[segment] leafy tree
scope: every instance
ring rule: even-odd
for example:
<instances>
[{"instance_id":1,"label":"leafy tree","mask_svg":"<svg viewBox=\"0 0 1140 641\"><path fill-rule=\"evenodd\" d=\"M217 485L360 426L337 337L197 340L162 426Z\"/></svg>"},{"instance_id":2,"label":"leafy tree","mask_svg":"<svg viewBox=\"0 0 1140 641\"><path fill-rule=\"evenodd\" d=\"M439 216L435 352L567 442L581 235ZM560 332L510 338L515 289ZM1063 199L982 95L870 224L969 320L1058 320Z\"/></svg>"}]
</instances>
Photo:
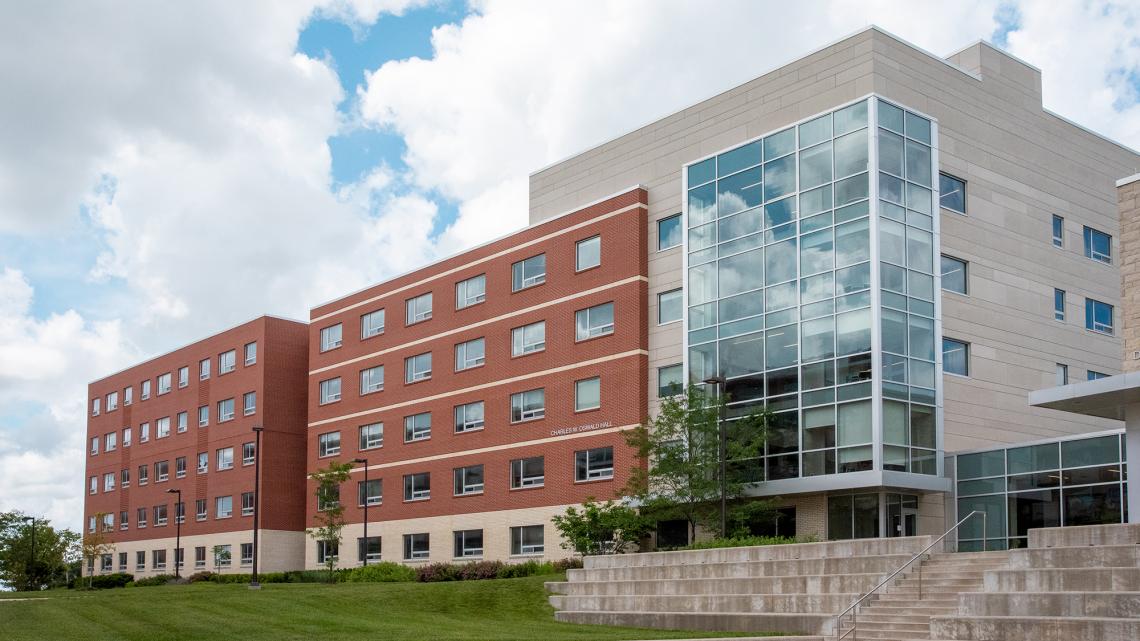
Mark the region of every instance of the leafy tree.
<instances>
[{"instance_id":1,"label":"leafy tree","mask_svg":"<svg viewBox=\"0 0 1140 641\"><path fill-rule=\"evenodd\" d=\"M230 565L231 557L231 550L225 545L219 545L221 544L212 546L213 559L215 568L215 573L220 574L222 567L227 567Z\"/></svg>"},{"instance_id":2,"label":"leafy tree","mask_svg":"<svg viewBox=\"0 0 1140 641\"><path fill-rule=\"evenodd\" d=\"M81 555L84 560L87 560L92 569L103 555L113 553L115 545L107 536L103 526L104 518L107 513L99 512L94 515L96 526L96 530L83 536L82 541ZM88 588L92 588L91 581L94 571L88 573Z\"/></svg>"},{"instance_id":3,"label":"leafy tree","mask_svg":"<svg viewBox=\"0 0 1140 641\"><path fill-rule=\"evenodd\" d=\"M695 538L697 526L712 530L722 537L740 530L751 520L765 517L771 511L770 502L745 498L744 491L748 484L763 479L756 473L773 415L765 407L723 424L726 434L726 457L725 494L728 505L728 532L720 531L720 446L721 416L728 398L705 392L700 386L692 385L679 394L663 400L658 415L646 423L626 432L626 441L636 450L638 459L644 464L635 467L624 493L639 500L642 513L658 520L679 519L689 523L691 538Z\"/></svg>"},{"instance_id":4,"label":"leafy tree","mask_svg":"<svg viewBox=\"0 0 1140 641\"><path fill-rule=\"evenodd\" d=\"M69 580L71 555L79 539L77 534L67 529L55 530L47 519L36 519L33 528L28 516L18 511L0 513L0 582L19 590L39 590L47 587L66 584Z\"/></svg>"},{"instance_id":5,"label":"leafy tree","mask_svg":"<svg viewBox=\"0 0 1140 641\"><path fill-rule=\"evenodd\" d=\"M583 504L580 510L574 506L568 507L564 515L555 515L552 520L564 540L560 546L564 549L570 549L581 555L614 554L623 552L646 535L651 528L650 522L634 508L622 503L610 500L600 504L591 496Z\"/></svg>"},{"instance_id":6,"label":"leafy tree","mask_svg":"<svg viewBox=\"0 0 1140 641\"><path fill-rule=\"evenodd\" d=\"M343 506L340 500L340 490L343 483L349 480L352 464L332 461L326 468L320 469L310 474L309 478L317 483L315 494L319 510L315 518L318 526L307 530L310 537L324 544L326 552L325 557L325 565L329 572L330 583L334 581L338 555L330 552L339 549L345 523Z\"/></svg>"}]
</instances>

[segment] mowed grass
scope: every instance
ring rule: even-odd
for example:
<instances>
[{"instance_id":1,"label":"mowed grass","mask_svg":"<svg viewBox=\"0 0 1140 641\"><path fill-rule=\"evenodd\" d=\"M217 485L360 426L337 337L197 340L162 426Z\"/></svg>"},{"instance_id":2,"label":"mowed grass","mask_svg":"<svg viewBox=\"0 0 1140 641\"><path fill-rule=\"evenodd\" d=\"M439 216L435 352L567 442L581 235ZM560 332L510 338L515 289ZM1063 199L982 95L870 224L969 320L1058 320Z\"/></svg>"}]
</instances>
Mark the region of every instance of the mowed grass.
<instances>
[{"instance_id":1,"label":"mowed grass","mask_svg":"<svg viewBox=\"0 0 1140 641\"><path fill-rule=\"evenodd\" d=\"M179 641L212 640L271 641L350 640L354 641L467 640L539 641L664 639L709 636L690 631L650 630L556 623L542 582L562 577L546 577L442 583L270 584L255 592L242 585L199 584L115 589L92 592L58 591L36 595L4 595L46 597L27 601L0 599L0 639L16 641L114 641Z\"/></svg>"}]
</instances>

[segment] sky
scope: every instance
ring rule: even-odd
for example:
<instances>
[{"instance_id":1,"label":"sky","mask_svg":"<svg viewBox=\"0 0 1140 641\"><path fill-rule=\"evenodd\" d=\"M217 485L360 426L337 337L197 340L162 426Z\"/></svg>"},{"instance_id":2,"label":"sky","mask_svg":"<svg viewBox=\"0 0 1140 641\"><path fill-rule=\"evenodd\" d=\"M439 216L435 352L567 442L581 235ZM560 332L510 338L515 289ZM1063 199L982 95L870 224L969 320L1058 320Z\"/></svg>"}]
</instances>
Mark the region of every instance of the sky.
<instances>
[{"instance_id":1,"label":"sky","mask_svg":"<svg viewBox=\"0 0 1140 641\"><path fill-rule=\"evenodd\" d=\"M20 509L78 530L82 520L86 385L92 380L265 313L306 320L311 306L524 226L528 173L699 101L873 24L942 56L983 38L1042 69L1046 108L1134 148L1140 148L1140 4L1107 2L758 1L594 0L549 1L339 0L145 2L64 0L0 5L0 351L0 510Z\"/></svg>"}]
</instances>

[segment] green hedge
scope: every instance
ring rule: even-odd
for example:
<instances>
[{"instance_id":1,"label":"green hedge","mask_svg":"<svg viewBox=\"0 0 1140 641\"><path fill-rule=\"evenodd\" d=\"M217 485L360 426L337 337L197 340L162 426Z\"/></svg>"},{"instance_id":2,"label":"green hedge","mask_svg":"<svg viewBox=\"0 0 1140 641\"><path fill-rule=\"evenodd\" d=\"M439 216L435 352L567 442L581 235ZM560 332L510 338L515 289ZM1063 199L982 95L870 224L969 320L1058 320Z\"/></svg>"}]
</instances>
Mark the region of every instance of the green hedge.
<instances>
[{"instance_id":1,"label":"green hedge","mask_svg":"<svg viewBox=\"0 0 1140 641\"><path fill-rule=\"evenodd\" d=\"M818 542L818 538L810 535L793 537L779 536L752 536L721 538L693 543L687 546L675 548L679 550L696 550L738 547L760 546Z\"/></svg>"},{"instance_id":2,"label":"green hedge","mask_svg":"<svg viewBox=\"0 0 1140 641\"><path fill-rule=\"evenodd\" d=\"M147 578L138 580L128 586L141 587L159 586L167 584L177 579L174 575L164 574L160 574Z\"/></svg>"},{"instance_id":3,"label":"green hedge","mask_svg":"<svg viewBox=\"0 0 1140 641\"><path fill-rule=\"evenodd\" d=\"M78 577L73 580L71 587L78 589L86 589L90 580L90 589L107 589L124 587L132 582L134 579L133 575L128 573L113 573L115 574L98 575L91 577Z\"/></svg>"}]
</instances>

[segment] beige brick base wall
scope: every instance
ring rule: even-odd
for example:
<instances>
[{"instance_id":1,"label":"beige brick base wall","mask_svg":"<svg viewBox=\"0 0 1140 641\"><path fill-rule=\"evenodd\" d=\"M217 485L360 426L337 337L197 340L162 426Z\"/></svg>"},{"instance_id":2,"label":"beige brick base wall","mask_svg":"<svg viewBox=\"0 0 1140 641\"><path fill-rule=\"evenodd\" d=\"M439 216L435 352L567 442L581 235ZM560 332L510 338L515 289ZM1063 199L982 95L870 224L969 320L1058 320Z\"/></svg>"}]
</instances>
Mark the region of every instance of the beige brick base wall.
<instances>
[{"instance_id":1,"label":"beige brick base wall","mask_svg":"<svg viewBox=\"0 0 1140 641\"><path fill-rule=\"evenodd\" d=\"M96 559L94 565L96 575L126 571L139 579L160 574L174 574L175 537L117 543L112 552L112 567L109 572L101 571L100 559ZM253 564L241 564L240 551L241 543L253 543L253 530L208 535L186 536L181 537L181 546L184 550L184 564L181 570L183 576L202 571L217 571L214 565L212 548L216 545L231 545L231 564L221 569L221 573L251 573ZM260 530L259 535L259 573L280 572L303 568L305 536L304 532L270 530ZM164 568L153 568L153 554L154 550L166 550L166 563ZM195 566L195 551L196 547L206 547L206 563L202 566ZM145 553L145 567L140 570L136 564L136 554L140 551ZM127 552L127 564L123 570L119 565L119 553ZM87 567L86 559L83 564L84 575Z\"/></svg>"}]
</instances>

